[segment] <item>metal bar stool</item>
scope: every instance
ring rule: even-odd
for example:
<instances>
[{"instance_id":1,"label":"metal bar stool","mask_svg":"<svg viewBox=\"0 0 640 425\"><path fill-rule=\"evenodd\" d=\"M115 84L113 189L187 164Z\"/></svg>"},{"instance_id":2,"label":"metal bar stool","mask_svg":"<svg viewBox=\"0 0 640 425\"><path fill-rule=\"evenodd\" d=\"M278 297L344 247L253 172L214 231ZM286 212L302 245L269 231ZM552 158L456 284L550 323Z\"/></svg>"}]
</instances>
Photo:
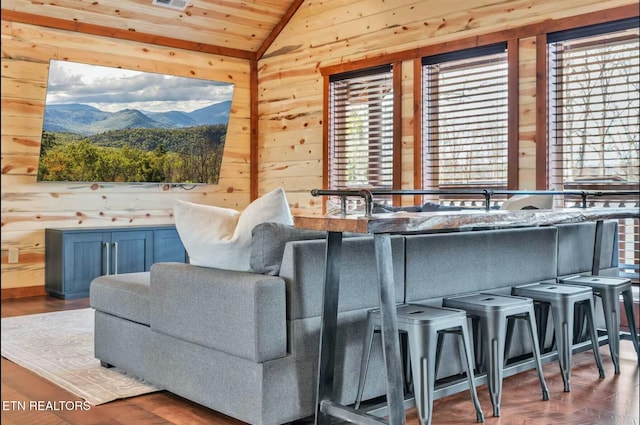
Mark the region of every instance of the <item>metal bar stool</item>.
<instances>
[{"instance_id":1,"label":"metal bar stool","mask_svg":"<svg viewBox=\"0 0 640 425\"><path fill-rule=\"evenodd\" d=\"M414 396L420 420L421 425L427 425L431 424L436 371L436 364L439 359L436 355L437 341L444 333L457 333L462 341L465 360L463 363L466 370L469 388L476 411L476 418L478 422L484 422L484 416L477 395L473 373L472 358L466 312L448 308L439 308L413 304L405 304L397 307L398 330L407 335ZM355 408L359 409L363 393L374 334L380 331L380 311L376 309L368 312L367 324L358 389L356 399Z\"/></svg>"},{"instance_id":2,"label":"metal bar stool","mask_svg":"<svg viewBox=\"0 0 640 425\"><path fill-rule=\"evenodd\" d=\"M631 280L627 278L596 276L573 276L566 278L560 278L560 283L585 286L590 287L594 295L600 297L602 301L606 330L609 341L609 347L614 367L615 375L620 373L619 355L620 337L620 309L619 305L620 295L622 295L624 302L624 306L633 345L638 356L638 363L640 363L640 355L633 303L633 296L631 286Z\"/></svg>"},{"instance_id":3,"label":"metal bar stool","mask_svg":"<svg viewBox=\"0 0 640 425\"><path fill-rule=\"evenodd\" d=\"M494 416L500 416L500 404L501 400L506 336L507 338L506 325L509 318L522 318L526 320L532 342L533 354L542 391L543 400L549 400L549 394L542 370L533 303L532 299L515 296L478 293L445 298L442 306L465 310L470 317L479 321L481 338L484 354L483 364L487 372L487 380Z\"/></svg>"},{"instance_id":4,"label":"metal bar stool","mask_svg":"<svg viewBox=\"0 0 640 425\"><path fill-rule=\"evenodd\" d=\"M594 319L594 311L592 291L591 287L551 283L536 283L513 287L511 291L513 295L531 298L536 303L542 303L550 306L553 319L559 364L564 384L564 391L569 393L574 325L574 315L576 305L584 304L586 308L586 316L595 359L598 367L600 379L605 376L599 349L598 339ZM507 333L509 341L513 327L510 321ZM548 314L547 309L540 309L541 314ZM541 344L545 338L539 338Z\"/></svg>"}]
</instances>

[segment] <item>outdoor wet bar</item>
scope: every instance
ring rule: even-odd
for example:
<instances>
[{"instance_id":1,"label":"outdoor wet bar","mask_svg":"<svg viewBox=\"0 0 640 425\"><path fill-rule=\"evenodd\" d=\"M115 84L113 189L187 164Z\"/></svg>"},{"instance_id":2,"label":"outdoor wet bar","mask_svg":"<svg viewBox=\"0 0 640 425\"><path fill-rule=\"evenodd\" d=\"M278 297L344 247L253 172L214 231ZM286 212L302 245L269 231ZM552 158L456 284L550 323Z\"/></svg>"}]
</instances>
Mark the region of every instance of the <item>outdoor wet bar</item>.
<instances>
[{"instance_id":1,"label":"outdoor wet bar","mask_svg":"<svg viewBox=\"0 0 640 425\"><path fill-rule=\"evenodd\" d=\"M530 191L464 191L466 195L484 198L484 208L434 211L392 210L376 209L375 196L422 196L436 191L316 190L312 194L340 199L341 212L324 215L294 216L296 228L327 231L327 238L317 386L316 425L328 424L334 418L360 424L405 424L405 409L417 405L421 424L429 424L433 399L469 389L475 377L475 386L488 384L495 417L500 415L501 378L537 367L540 380L540 403L553 397L546 385L540 364L558 361L565 381L564 391L570 391L567 358L571 353L608 343L608 335L597 334L588 312L583 316L589 320L590 338L572 346L559 359L557 349L540 351L554 336L536 328L532 298L516 296L513 288L542 283L542 291L554 290L563 279L578 275L598 275L605 269L617 272L617 219L639 219L638 205L620 208L588 208L588 200L612 195L638 198L638 192ZM361 387L358 394L358 404L344 400L336 372L342 357L335 354L343 319L341 288L351 283L340 281L341 270L351 266L342 260L347 232L373 236L378 282L371 282L371 290L378 290L380 304L361 322L369 342L371 332L380 333L382 343L372 343L382 351L382 368L367 370L367 347L363 348L363 367L359 374L361 383L365 382L363 374L384 373L386 384L381 402L360 404ZM436 378L447 374L449 365L433 365L449 347L439 339L424 338L419 351L409 348L411 366L405 365L399 331L430 334L447 314L447 302L452 311L462 311L483 329L483 339L489 334L501 340L498 350L508 352L504 362L491 347L496 341L484 342L471 332L470 338L484 350L475 349L475 376L446 380L434 387ZM576 197L578 207L510 210L489 208L494 195L516 195ZM360 198L365 207L360 213L348 213L346 206L348 198ZM596 376L613 373L610 363L604 364L595 350ZM526 319L525 333L513 334L514 319ZM593 313L592 296L587 296L575 301ZM410 368L422 371L411 379L414 390L409 392L406 380ZM402 244L401 254L392 251L392 241ZM399 271L395 255L401 255L404 269ZM455 332L464 337L466 330L456 325ZM632 329L632 339L637 353L636 329ZM507 363L509 352L520 360ZM476 403L478 423L484 419ZM448 363L458 352L446 353ZM580 257L588 256L588 268ZM606 328L618 335L620 329ZM423 358L413 359L418 351ZM423 391L414 391L417 384Z\"/></svg>"}]
</instances>

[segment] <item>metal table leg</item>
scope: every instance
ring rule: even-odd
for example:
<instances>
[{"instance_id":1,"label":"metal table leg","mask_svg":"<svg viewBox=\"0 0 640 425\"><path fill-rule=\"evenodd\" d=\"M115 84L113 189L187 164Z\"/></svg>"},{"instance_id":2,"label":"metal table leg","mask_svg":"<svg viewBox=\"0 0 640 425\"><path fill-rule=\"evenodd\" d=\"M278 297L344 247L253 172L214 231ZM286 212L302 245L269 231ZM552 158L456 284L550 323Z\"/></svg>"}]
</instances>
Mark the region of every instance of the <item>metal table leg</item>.
<instances>
[{"instance_id":1,"label":"metal table leg","mask_svg":"<svg viewBox=\"0 0 640 425\"><path fill-rule=\"evenodd\" d=\"M392 263L391 243L389 234L375 234L374 237L376 258L378 270L378 284L380 296L381 329L383 345L383 353L385 364L387 388L387 399L389 406L389 425L399 425L405 423L404 399L403 391L401 351L398 336L398 329L395 300L395 293Z\"/></svg>"},{"instance_id":2,"label":"metal table leg","mask_svg":"<svg viewBox=\"0 0 640 425\"><path fill-rule=\"evenodd\" d=\"M388 421L346 406L341 406L333 401L336 338L338 309L340 265L342 242L342 234L338 232L328 232L327 238L322 317L320 331L320 343L317 396L315 425L329 425L333 416L353 423L365 425L405 425L405 417L402 375L403 371L402 366L396 311L390 234L375 234L374 238L378 275L379 300L381 316L381 328L387 387Z\"/></svg>"},{"instance_id":3,"label":"metal table leg","mask_svg":"<svg viewBox=\"0 0 640 425\"><path fill-rule=\"evenodd\" d=\"M315 425L330 425L330 417L322 410L322 404L326 401L330 401L333 397L335 361L335 351L339 290L339 283L340 261L342 245L342 233L336 232L328 232L325 256L326 260L325 269L322 315L320 329L320 345L316 413Z\"/></svg>"}]
</instances>

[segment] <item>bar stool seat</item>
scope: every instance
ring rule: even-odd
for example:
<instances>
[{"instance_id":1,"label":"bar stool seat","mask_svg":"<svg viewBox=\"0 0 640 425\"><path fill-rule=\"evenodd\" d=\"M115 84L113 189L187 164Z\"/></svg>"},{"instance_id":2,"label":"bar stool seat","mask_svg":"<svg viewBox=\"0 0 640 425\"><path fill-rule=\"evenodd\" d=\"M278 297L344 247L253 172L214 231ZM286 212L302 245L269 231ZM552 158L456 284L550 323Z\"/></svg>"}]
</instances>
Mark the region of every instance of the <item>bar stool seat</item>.
<instances>
[{"instance_id":1,"label":"bar stool seat","mask_svg":"<svg viewBox=\"0 0 640 425\"><path fill-rule=\"evenodd\" d=\"M512 287L512 295L530 298L535 302L550 305L553 319L559 363L564 384L564 392L570 392L571 360L572 356L574 315L576 305L587 304L586 317L591 339L594 355L599 372L600 379L605 377L600 354L597 333L594 320L594 312L592 288L584 286L549 283L536 283ZM547 314L547 309L541 309ZM512 327L507 333L510 335ZM539 343L544 343L542 338Z\"/></svg>"},{"instance_id":2,"label":"bar stool seat","mask_svg":"<svg viewBox=\"0 0 640 425\"><path fill-rule=\"evenodd\" d=\"M633 296L631 286L631 280L627 278L598 276L571 276L571 277L559 279L559 283L586 286L591 288L594 295L600 297L602 301L606 330L609 342L609 347L614 368L615 375L620 373L619 353L620 339L620 311L619 302L621 294L624 301L624 306L633 345L638 357L638 362L640 365L640 355L633 303Z\"/></svg>"},{"instance_id":3,"label":"bar stool seat","mask_svg":"<svg viewBox=\"0 0 640 425\"><path fill-rule=\"evenodd\" d=\"M445 333L457 333L462 341L465 360L463 363L466 370L469 388L476 412L476 418L478 422L484 422L484 417L477 395L473 372L472 357L466 313L460 310L433 307L416 304L404 304L397 307L398 331L407 335L414 396L420 420L421 425L427 425L431 424L437 360L437 340ZM380 331L381 318L379 308L368 312L366 333L358 389L356 399L355 408L359 409L363 393L374 334Z\"/></svg>"},{"instance_id":4,"label":"bar stool seat","mask_svg":"<svg viewBox=\"0 0 640 425\"><path fill-rule=\"evenodd\" d=\"M502 389L504 357L507 334L506 330L507 320L511 318L522 318L526 320L532 342L533 354L542 391L543 400L549 400L549 392L543 375L532 299L513 296L482 293L477 293L445 298L442 306L465 310L470 317L480 322L481 343L484 352L483 365L487 372L487 380L494 416L500 416L500 408Z\"/></svg>"}]
</instances>

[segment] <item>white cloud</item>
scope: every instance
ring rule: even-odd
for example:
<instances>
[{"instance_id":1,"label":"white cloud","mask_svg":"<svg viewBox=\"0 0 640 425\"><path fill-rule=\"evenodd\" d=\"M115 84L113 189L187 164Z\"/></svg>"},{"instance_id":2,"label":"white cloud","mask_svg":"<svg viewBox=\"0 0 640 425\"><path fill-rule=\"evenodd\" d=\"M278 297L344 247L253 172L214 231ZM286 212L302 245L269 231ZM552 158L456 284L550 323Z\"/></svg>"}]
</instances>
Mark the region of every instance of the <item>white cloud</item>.
<instances>
[{"instance_id":1,"label":"white cloud","mask_svg":"<svg viewBox=\"0 0 640 425\"><path fill-rule=\"evenodd\" d=\"M50 65L46 104L79 103L87 104L108 112L114 112L125 109L136 109L155 112L178 111L189 112L200 108L232 99L234 84L201 79L174 76L63 61L51 60Z\"/></svg>"}]
</instances>

